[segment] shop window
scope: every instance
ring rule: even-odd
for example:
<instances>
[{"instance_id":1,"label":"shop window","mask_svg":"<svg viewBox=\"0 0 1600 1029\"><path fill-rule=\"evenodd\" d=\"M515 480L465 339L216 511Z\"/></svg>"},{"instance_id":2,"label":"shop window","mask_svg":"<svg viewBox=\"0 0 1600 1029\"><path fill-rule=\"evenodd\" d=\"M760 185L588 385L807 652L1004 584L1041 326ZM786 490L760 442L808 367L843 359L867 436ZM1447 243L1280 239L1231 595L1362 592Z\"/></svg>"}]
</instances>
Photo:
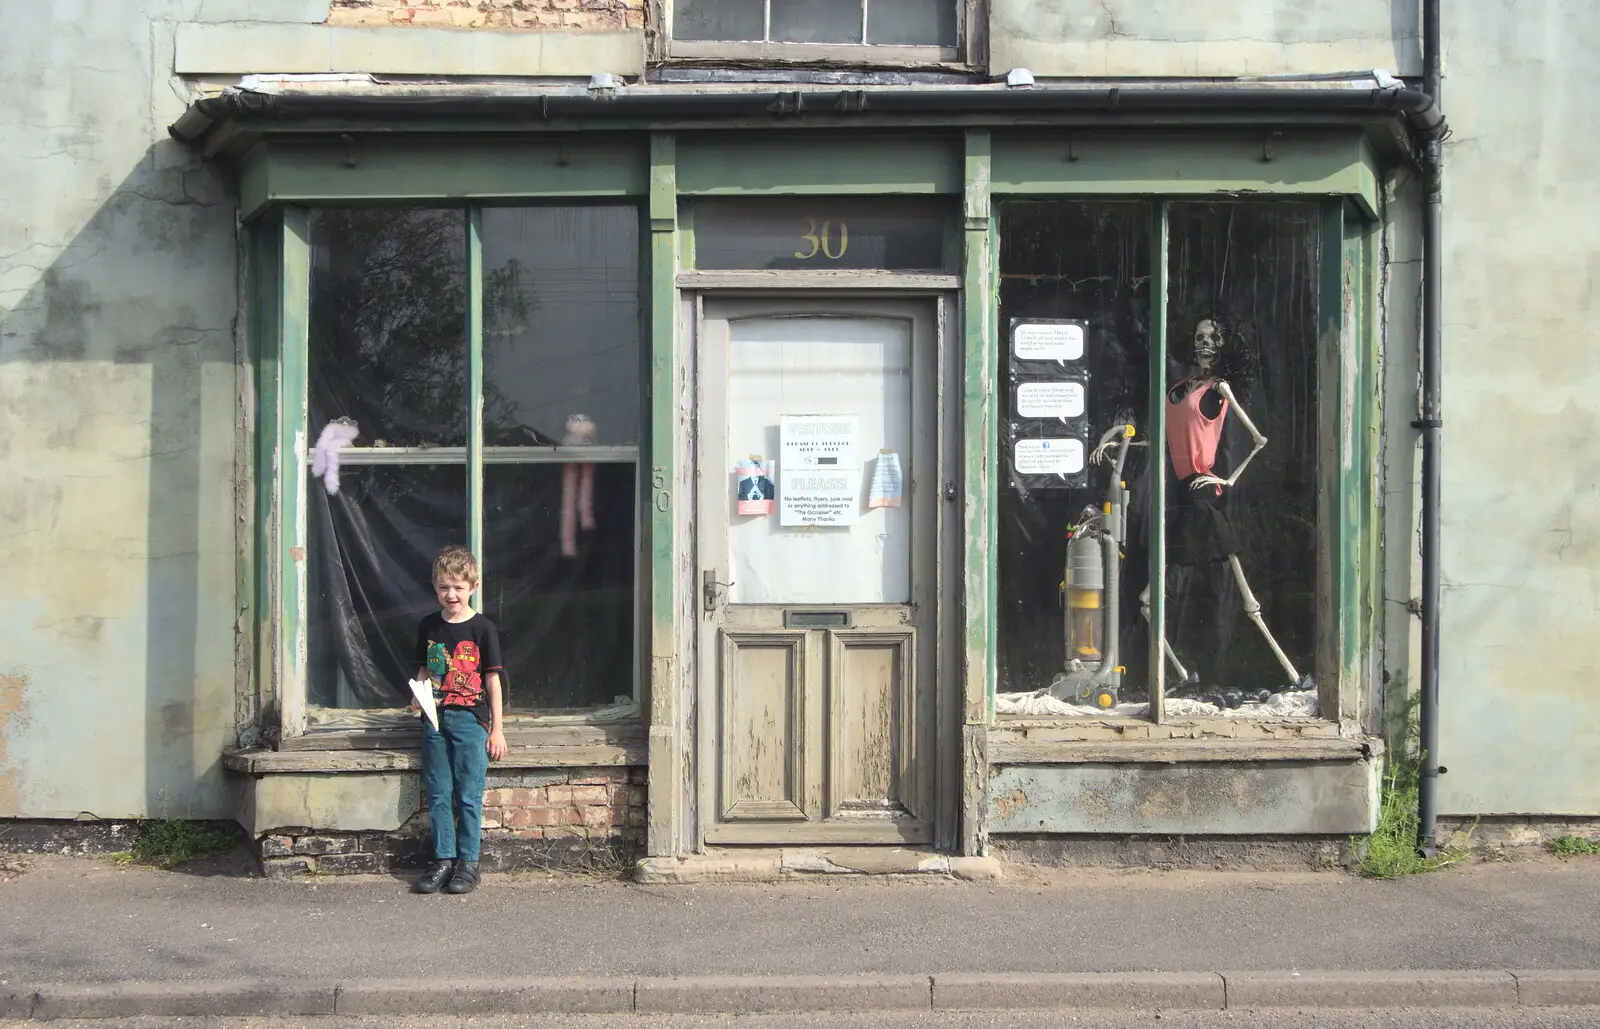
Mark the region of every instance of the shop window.
<instances>
[{"instance_id":1,"label":"shop window","mask_svg":"<svg viewBox=\"0 0 1600 1029\"><path fill-rule=\"evenodd\" d=\"M352 710L385 711L405 706L416 622L435 605L430 581L432 557L445 543L474 543L484 570L478 605L501 629L507 711L623 716L635 710L638 531L637 453L641 418L638 212L627 205L462 209L343 208L311 211L306 440L314 442L336 418L355 421L360 436L341 453L336 493L316 478L307 483L307 704L312 723L348 721ZM477 222L478 253L470 253L472 218Z\"/></svg>"},{"instance_id":2,"label":"shop window","mask_svg":"<svg viewBox=\"0 0 1600 1029\"><path fill-rule=\"evenodd\" d=\"M957 44L959 6L949 0L677 0L673 8L673 40L691 42L859 45L876 46L953 47Z\"/></svg>"},{"instance_id":3,"label":"shop window","mask_svg":"<svg viewBox=\"0 0 1600 1029\"><path fill-rule=\"evenodd\" d=\"M1049 201L1004 203L1000 208L1000 448L1003 470L997 509L997 713L1038 717L1150 717L1152 710L1150 599L1164 600L1166 657L1162 709L1167 718L1316 716L1320 626L1322 512L1318 440L1333 414L1319 409L1320 206L1311 202L1178 203ZM1153 267L1165 261L1165 338L1152 341ZM1156 518L1163 534L1166 576L1152 582L1151 529ZM1152 510L1152 475L1164 482L1164 510ZM1164 375L1165 393L1152 411L1152 371ZM1153 467L1149 440L1162 439L1164 458ZM1166 218L1165 253L1155 247L1160 218Z\"/></svg>"}]
</instances>

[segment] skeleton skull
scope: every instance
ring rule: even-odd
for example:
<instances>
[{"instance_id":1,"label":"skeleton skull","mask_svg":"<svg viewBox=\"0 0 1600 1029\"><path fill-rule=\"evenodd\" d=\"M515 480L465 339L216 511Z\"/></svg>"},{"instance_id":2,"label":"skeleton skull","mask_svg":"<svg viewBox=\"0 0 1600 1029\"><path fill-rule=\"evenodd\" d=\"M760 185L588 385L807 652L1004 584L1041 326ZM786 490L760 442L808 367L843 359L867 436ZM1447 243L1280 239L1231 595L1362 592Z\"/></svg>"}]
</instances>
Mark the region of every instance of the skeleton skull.
<instances>
[{"instance_id":1,"label":"skeleton skull","mask_svg":"<svg viewBox=\"0 0 1600 1029\"><path fill-rule=\"evenodd\" d=\"M1218 354L1226 343L1219 328L1212 319L1202 319L1197 323L1193 338L1193 352L1196 363L1207 368L1214 364Z\"/></svg>"}]
</instances>

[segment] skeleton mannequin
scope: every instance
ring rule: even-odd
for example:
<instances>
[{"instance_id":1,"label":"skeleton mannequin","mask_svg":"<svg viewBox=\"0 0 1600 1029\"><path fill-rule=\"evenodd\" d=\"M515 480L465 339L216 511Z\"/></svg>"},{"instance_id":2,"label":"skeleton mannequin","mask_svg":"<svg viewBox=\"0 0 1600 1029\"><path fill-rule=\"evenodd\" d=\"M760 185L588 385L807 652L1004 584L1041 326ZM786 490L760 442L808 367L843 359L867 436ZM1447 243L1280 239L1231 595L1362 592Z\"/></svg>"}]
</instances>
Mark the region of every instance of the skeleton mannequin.
<instances>
[{"instance_id":1,"label":"skeleton mannequin","mask_svg":"<svg viewBox=\"0 0 1600 1029\"><path fill-rule=\"evenodd\" d=\"M1212 318L1199 320L1192 337L1192 364L1195 374L1169 386L1166 397L1166 431L1169 459L1180 486L1169 499L1166 529L1168 567L1184 568L1227 563L1238 586L1246 617L1256 626L1286 675L1289 688L1304 690L1315 686L1308 675L1303 678L1272 635L1261 613L1261 605L1250 588L1238 556L1242 548L1222 503L1223 489L1234 485L1267 441L1238 401L1219 367L1229 342ZM1253 448L1226 479L1213 473L1228 412L1234 413L1252 438ZM1164 655L1182 680L1192 683L1196 681L1180 662L1169 642L1163 640ZM1141 609L1148 620L1149 585L1140 595ZM1096 461L1102 458L1101 448L1092 457Z\"/></svg>"}]
</instances>

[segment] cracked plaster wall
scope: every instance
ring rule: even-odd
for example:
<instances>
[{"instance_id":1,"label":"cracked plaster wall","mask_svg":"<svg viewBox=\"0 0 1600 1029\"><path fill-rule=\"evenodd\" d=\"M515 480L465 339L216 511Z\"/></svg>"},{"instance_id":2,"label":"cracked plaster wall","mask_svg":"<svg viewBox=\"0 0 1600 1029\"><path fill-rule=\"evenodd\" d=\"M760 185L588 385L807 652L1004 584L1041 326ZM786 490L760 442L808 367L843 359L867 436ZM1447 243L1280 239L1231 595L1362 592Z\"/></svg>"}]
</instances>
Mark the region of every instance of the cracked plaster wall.
<instances>
[{"instance_id":1,"label":"cracked plaster wall","mask_svg":"<svg viewBox=\"0 0 1600 1029\"><path fill-rule=\"evenodd\" d=\"M234 731L235 476L237 256L234 205L219 170L201 166L165 132L188 98L170 74L176 22L315 13L317 5L203 0L91 4L86 0L10 2L0 44L0 172L8 191L0 212L0 494L0 561L9 582L0 606L0 768L0 816L218 816L232 811L217 759Z\"/></svg>"},{"instance_id":2,"label":"cracked plaster wall","mask_svg":"<svg viewBox=\"0 0 1600 1029\"><path fill-rule=\"evenodd\" d=\"M1322 73L1379 68L1406 75L1421 73L1418 0L1019 0L991 0L990 37L991 67L998 73L1024 66L1040 77L1204 77L1298 73Z\"/></svg>"}]
</instances>

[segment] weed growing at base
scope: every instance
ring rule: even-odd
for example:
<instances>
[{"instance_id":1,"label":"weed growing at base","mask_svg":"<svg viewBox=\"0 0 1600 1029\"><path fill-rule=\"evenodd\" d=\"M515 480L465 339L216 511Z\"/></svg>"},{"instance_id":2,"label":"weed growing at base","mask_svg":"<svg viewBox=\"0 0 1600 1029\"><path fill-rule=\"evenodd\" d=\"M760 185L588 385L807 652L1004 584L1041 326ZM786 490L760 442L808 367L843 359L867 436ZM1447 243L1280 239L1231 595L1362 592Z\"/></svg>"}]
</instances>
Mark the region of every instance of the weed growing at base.
<instances>
[{"instance_id":1,"label":"weed growing at base","mask_svg":"<svg viewBox=\"0 0 1600 1029\"><path fill-rule=\"evenodd\" d=\"M1440 848L1433 857L1425 857L1417 849L1419 787L1421 760L1416 712L1419 698L1414 695L1409 699L1404 716L1396 728L1387 753L1387 770L1384 777L1378 822L1375 831L1366 837L1352 837L1351 844L1359 858L1358 869L1364 876L1386 879L1433 871L1458 863L1468 856L1467 848Z\"/></svg>"},{"instance_id":2,"label":"weed growing at base","mask_svg":"<svg viewBox=\"0 0 1600 1029\"><path fill-rule=\"evenodd\" d=\"M113 857L120 863L139 863L169 869L200 857L228 850L234 844L237 834L176 819L167 819L146 824L130 850L117 853Z\"/></svg>"},{"instance_id":3,"label":"weed growing at base","mask_svg":"<svg viewBox=\"0 0 1600 1029\"><path fill-rule=\"evenodd\" d=\"M1546 848L1550 853L1561 856L1600 855L1600 841L1593 840L1571 835L1564 835L1546 842Z\"/></svg>"}]
</instances>

